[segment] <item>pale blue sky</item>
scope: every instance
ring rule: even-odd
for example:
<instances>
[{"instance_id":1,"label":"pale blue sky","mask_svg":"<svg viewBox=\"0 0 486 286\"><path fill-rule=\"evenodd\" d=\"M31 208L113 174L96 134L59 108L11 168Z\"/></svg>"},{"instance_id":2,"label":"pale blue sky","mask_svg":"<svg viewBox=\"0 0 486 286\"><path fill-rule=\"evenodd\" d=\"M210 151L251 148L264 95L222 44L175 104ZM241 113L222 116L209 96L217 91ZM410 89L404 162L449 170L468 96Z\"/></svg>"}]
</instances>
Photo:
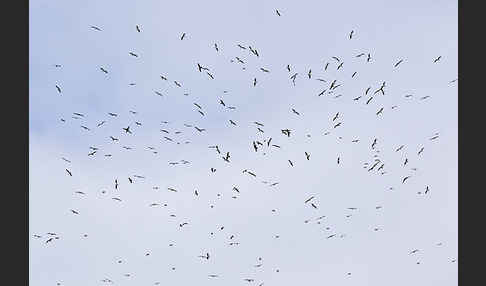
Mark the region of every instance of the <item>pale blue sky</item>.
<instances>
[{"instance_id":1,"label":"pale blue sky","mask_svg":"<svg viewBox=\"0 0 486 286\"><path fill-rule=\"evenodd\" d=\"M457 238L457 84L448 82L457 78L457 1L200 1L54 1L34 0L30 2L30 63L29 67L30 113L30 285L103 285L102 279L109 278L119 285L196 285L250 285L243 278L253 278L251 285L392 285L457 285ZM364 169L363 162L372 162L376 153L385 165L385 175ZM386 80L386 95L378 95L366 106L365 88L377 89ZM253 150L252 141L269 139L283 148ZM342 84L331 96L316 96L335 79ZM222 152L232 154L228 164L209 145L219 145ZM197 71L196 62L210 68L215 80ZM237 43L258 49L259 57L237 47ZM59 233L59 239L46 244L47 232ZM202 133L184 126L185 122L208 130ZM317 210L303 202L313 194ZM265 123L264 134L257 131L254 121ZM171 166L167 163L186 159L191 164ZM361 53L371 53L372 61L354 57ZM92 145L100 149L95 156L87 156ZM220 99L237 109L231 111L218 103ZM290 139L279 131L286 128L293 130ZM86 115L84 119L72 119L73 111ZM133 134L125 135L122 128L130 124ZM166 207L148 207L152 202L167 203ZM241 172L246 169L256 172L257 179ZM339 71L333 55L345 63ZM288 77L298 71L295 87ZM209 261L196 257L207 252L211 254ZM205 116L200 116L194 103L201 105ZM120 190L114 191L114 178L120 181ZM370 147L374 138L378 138L375 153ZM280 182L272 188L261 181ZM121 139L117 144L110 141L110 135ZM441 135L436 141L428 140L437 132ZM406 175L413 175L405 184L400 183ZM90 29L91 24L102 28L102 32ZM246 61L244 65L236 63L236 56ZM158 154L151 153L147 146L156 147ZM182 143L165 141L164 135ZM264 266L255 268L260 256ZM177 194L167 190L168 186L178 189ZM80 216L73 215L69 209L79 210ZM118 113L118 118L109 117L108 112ZM55 84L62 88L62 96L56 91ZM326 215L319 225L314 219ZM110 74L103 74L99 68L107 68ZM351 30L355 30L352 41L348 37ZM401 145L406 145L401 152L394 152ZM374 114L383 106L383 115ZM308 162L303 152L312 154ZM338 111L339 120L331 121ZM306 77L312 68L312 80ZM343 126L332 128L340 120ZM231 189L237 185L240 195ZM64 169L73 171L70 178ZM428 185L431 192L422 194ZM301 115L290 112L294 107Z\"/></svg>"}]
</instances>

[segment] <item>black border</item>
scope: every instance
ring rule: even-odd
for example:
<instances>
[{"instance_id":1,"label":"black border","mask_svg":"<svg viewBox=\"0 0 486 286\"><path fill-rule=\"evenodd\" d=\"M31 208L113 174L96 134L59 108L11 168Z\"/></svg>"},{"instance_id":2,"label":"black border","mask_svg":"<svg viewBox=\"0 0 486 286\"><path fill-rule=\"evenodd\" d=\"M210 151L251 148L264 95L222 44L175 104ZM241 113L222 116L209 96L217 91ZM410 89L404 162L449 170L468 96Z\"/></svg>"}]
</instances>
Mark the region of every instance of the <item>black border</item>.
<instances>
[{"instance_id":1,"label":"black border","mask_svg":"<svg viewBox=\"0 0 486 286\"><path fill-rule=\"evenodd\" d=\"M28 198L29 186L28 176L29 172L29 146L28 142L29 118L29 6L28 0L3 2L2 33L2 62L7 61L8 65L2 65L3 74L2 79L1 105L2 109L2 134L1 139L3 155L8 157L7 161L2 160L2 164L5 168L2 174L3 181L10 184L2 184L1 214L2 220L2 261L6 263L2 270L2 284L9 285L29 285L29 234L28 230L29 204Z\"/></svg>"}]
</instances>

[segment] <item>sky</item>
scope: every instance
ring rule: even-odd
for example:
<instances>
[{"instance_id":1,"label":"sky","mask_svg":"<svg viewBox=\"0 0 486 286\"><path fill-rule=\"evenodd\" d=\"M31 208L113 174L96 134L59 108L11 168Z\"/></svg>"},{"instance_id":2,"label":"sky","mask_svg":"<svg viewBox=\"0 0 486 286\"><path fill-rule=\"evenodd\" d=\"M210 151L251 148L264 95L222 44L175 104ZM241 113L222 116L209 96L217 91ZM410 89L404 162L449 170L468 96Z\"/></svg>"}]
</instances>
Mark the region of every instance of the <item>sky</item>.
<instances>
[{"instance_id":1,"label":"sky","mask_svg":"<svg viewBox=\"0 0 486 286\"><path fill-rule=\"evenodd\" d=\"M31 285L109 285L145 285L271 285L457 285L457 193L457 95L458 76L457 1L210 1L79 1L31 0L29 10L29 279ZM377 158L384 169L367 171ZM197 63L208 68L214 79L197 69ZM342 85L329 92L332 81ZM384 94L375 93L385 81ZM291 129L290 137L282 133L281 129ZM252 141L262 143L255 152ZM230 163L221 159L230 152ZM258 51L258 57L250 52L249 46ZM298 72L294 85L289 77ZM218 145L221 154L208 146ZM129 125L132 135L122 131ZM90 147L99 148L92 157ZM73 112L85 115L76 120ZM210 259L198 257L210 253ZM194 127L206 129L199 133Z\"/></svg>"}]
</instances>

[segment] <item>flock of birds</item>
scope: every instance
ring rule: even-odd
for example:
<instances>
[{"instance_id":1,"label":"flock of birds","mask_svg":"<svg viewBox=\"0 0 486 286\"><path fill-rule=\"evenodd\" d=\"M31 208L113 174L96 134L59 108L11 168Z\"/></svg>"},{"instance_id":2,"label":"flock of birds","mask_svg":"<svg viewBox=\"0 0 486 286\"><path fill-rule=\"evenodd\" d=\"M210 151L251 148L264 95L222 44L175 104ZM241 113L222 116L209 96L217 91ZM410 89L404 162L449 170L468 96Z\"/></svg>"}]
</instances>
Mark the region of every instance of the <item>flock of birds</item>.
<instances>
[{"instance_id":1,"label":"flock of birds","mask_svg":"<svg viewBox=\"0 0 486 286\"><path fill-rule=\"evenodd\" d=\"M438 133L433 133L418 147L401 145L391 147L395 153L403 153L403 162L386 162L379 152L390 146L380 146L380 138L374 138L370 141L353 138L348 141L353 144L366 144L370 151L370 160L363 163L362 167L369 174L384 176L389 173L387 166L395 164L408 169L410 160L418 161L428 146L440 138ZM267 130L264 122L254 121L249 124L254 127L257 139L249 139L248 158L255 153L265 155L270 152L277 153L288 145L285 140L297 135L300 131L283 127L279 130ZM322 87L314 96L320 97L339 98L343 95L338 92L348 82L340 79L316 77L316 72L311 69L304 71L296 71L290 63L281 67L287 72L290 85L305 84L303 80L317 80ZM399 107L395 105L390 107L382 106L374 107L372 102L376 102L387 95L388 82L384 82L366 87L361 94L352 98L352 103L361 103L368 108L373 108L377 119L385 113ZM212 135L216 138L217 134L211 134L211 130L203 125L184 123L181 127L189 131L172 130L167 126L153 132L160 132L162 142L183 145L192 143L190 138L180 137L185 134L205 134ZM136 148L123 143L125 136L137 136L137 132L144 127L143 123L137 120L120 129L118 134L104 134L103 144L115 144L126 150L136 150ZM71 116L72 122L79 121L81 129L87 132L102 128L120 118L121 113L109 111L104 119L98 122L89 122L87 113L73 112ZM109 193L113 194L112 200L122 203L123 199L119 190L126 184L132 185L141 180L147 182L150 178L137 174L128 176L112 178L111 191L102 190L103 194ZM231 150L223 150L222 145L215 144L201 147L201 153L207 148L213 150L215 158L222 160L230 167L234 159ZM345 128L343 113L337 110L329 120L329 129L323 132L322 136L331 135L334 130ZM277 188L281 182L264 180L266 174L260 174L250 169L237 170L242 175L257 179L270 188ZM347 70L341 57L332 56L319 72L325 72L330 69L338 71ZM217 81L217 71L198 61L194 66L195 71L205 76L210 80ZM58 233L48 232L44 234L34 234L34 238L41 240L49 247L62 237ZM302 202L294 202L320 211L318 195L302 196ZM93 157L102 156L108 158L116 155L105 151L95 143L89 149L87 156ZM261 51L254 47L236 43L241 52L260 59ZM229 62L240 66L243 71L249 68L243 54L239 54L231 58ZM338 232L327 225L325 239L335 239L344 238L347 234ZM352 56L358 61L362 60L364 64L373 64L372 53L364 52ZM65 156L61 158L67 164L63 172L70 177L78 176L72 167L73 162ZM314 218L302 220L304 224L312 223L324 225L325 215L321 214ZM160 75L161 80L178 88L183 86L180 80L170 79L165 75ZM405 185L415 176L410 172L397 178L397 184ZM235 110L239 107L228 104L228 100L220 98L216 104L227 110ZM228 234L228 246L237 246L243 242L234 234ZM193 255L197 259L212 260L215 254L207 251ZM303 150L301 154L295 155L305 161L313 160L312 150ZM194 102L195 111L203 118L207 116L207 112L200 103ZM259 281L253 277L243 277L243 281L260 286L264 285L264 281ZM416 194L426 196L434 190L428 185L424 185L422 190L418 190ZM233 119L228 119L227 123L230 128L237 128L244 124ZM289 116L297 116L303 118L303 113L292 106L289 111ZM112 284L123 277L104 277L101 282ZM242 191L235 185L232 190L232 199L238 199ZM248 83L251 88L259 86L262 82L256 76ZM171 166L192 164L187 160L167 162ZM399 58L395 63L389 63L396 70L407 61ZM160 151L156 146L145 146L145 150L157 155ZM152 202L147 207L167 207L169 203ZM264 66L257 68L262 74L271 74L273 70ZM346 210L348 218L358 211L358 207L350 207ZM83 212L75 208L66 210L75 216L82 216ZM101 65L98 71L105 75L110 75L111 70ZM258 257L253 267L260 268L264 266L262 257ZM295 159L283 158L291 169L296 165ZM104 33L103 28L93 25L88 28L97 33ZM191 221L182 221L176 226L180 228L190 227ZM180 189L169 185L165 190L169 192L179 193ZM208 273L208 279L216 279L224 274L218 273ZM439 64L443 56L438 56L430 60L430 64ZM344 163L340 154L335 159L336 168ZM212 46L215 53L221 53L221 46L215 42ZM62 83L57 83L55 87L58 94L63 95ZM185 32L180 35L179 41L187 41L190 36ZM416 255L422 250L411 248L407 255ZM128 51L128 56L136 58L142 57L139 53ZM168 94L155 89L154 94L163 98ZM143 29L138 24L134 29L134 33L143 33ZM87 192L75 191L75 196L89 196ZM356 34L354 30L346 36L352 41ZM212 166L207 166L210 174L219 171ZM349 79L356 78L357 72L351 70ZM193 197L199 197L201 190L193 190ZM415 151L404 153L406 147L417 149ZM139 112L129 109L130 115L137 116ZM152 190L161 191L165 189L154 185ZM60 118L61 123L66 124L69 118ZM275 10L276 17L283 17L279 10ZM372 206L377 212L384 206ZM163 126L171 125L169 121L162 121ZM431 96L423 96L417 100L426 100ZM62 64L55 64L55 68L62 69ZM376 232L381 230L378 226L372 229ZM226 227L220 226L218 231L223 231ZM346 272L344 276L351 276L352 272ZM132 273L126 273L124 277L131 277ZM404 98L410 98L414 95L407 94ZM408 170L417 172L417 167ZM274 273L279 273L280 269L276 268ZM442 246L441 241L435 246ZM151 256L149 251L144 256ZM457 262L452 257L450 262ZM160 285L157 280L153 285ZM281 237L276 234L273 239ZM190 94L184 91L185 97ZM129 83L131 87L137 83ZM421 264L418 257L416 263ZM458 81L454 79L449 84ZM271 209L274 214L277 209ZM87 239L88 234L82 236ZM121 259L117 263L124 263ZM60 281L56 285L63 285ZM176 267L170 269L175 271Z\"/></svg>"}]
</instances>

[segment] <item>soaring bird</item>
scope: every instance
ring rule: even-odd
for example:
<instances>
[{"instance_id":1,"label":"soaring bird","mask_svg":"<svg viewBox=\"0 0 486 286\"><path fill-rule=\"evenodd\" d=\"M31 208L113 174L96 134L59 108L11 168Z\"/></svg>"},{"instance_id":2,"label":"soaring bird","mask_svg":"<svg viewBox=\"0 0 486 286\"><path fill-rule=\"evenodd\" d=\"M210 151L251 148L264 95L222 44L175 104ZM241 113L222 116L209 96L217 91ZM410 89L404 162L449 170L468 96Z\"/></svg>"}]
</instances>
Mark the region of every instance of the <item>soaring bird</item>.
<instances>
[{"instance_id":1,"label":"soaring bird","mask_svg":"<svg viewBox=\"0 0 486 286\"><path fill-rule=\"evenodd\" d=\"M411 177L412 176L407 176L403 178L402 183L402 184L406 182L405 181Z\"/></svg>"},{"instance_id":2,"label":"soaring bird","mask_svg":"<svg viewBox=\"0 0 486 286\"><path fill-rule=\"evenodd\" d=\"M253 86L256 86L257 82L257 79L255 78L254 77Z\"/></svg>"},{"instance_id":3,"label":"soaring bird","mask_svg":"<svg viewBox=\"0 0 486 286\"><path fill-rule=\"evenodd\" d=\"M288 161L292 167L294 166L292 161L290 160L288 160Z\"/></svg>"},{"instance_id":4,"label":"soaring bird","mask_svg":"<svg viewBox=\"0 0 486 286\"><path fill-rule=\"evenodd\" d=\"M127 133L133 134L132 133L130 130L130 126L129 126L125 128L121 128Z\"/></svg>"},{"instance_id":5,"label":"soaring bird","mask_svg":"<svg viewBox=\"0 0 486 286\"><path fill-rule=\"evenodd\" d=\"M199 128L195 126L195 129L200 132L206 131L206 129Z\"/></svg>"},{"instance_id":6,"label":"soaring bird","mask_svg":"<svg viewBox=\"0 0 486 286\"><path fill-rule=\"evenodd\" d=\"M375 114L378 115L382 113L384 108L383 107Z\"/></svg>"},{"instance_id":7,"label":"soaring bird","mask_svg":"<svg viewBox=\"0 0 486 286\"><path fill-rule=\"evenodd\" d=\"M71 209L71 212L74 214L78 214L80 213L75 210Z\"/></svg>"},{"instance_id":8,"label":"soaring bird","mask_svg":"<svg viewBox=\"0 0 486 286\"><path fill-rule=\"evenodd\" d=\"M306 159L309 160L310 158L310 154L306 152L305 153Z\"/></svg>"},{"instance_id":9,"label":"soaring bird","mask_svg":"<svg viewBox=\"0 0 486 286\"><path fill-rule=\"evenodd\" d=\"M401 63L403 62L403 59L401 59L393 66L396 67Z\"/></svg>"},{"instance_id":10,"label":"soaring bird","mask_svg":"<svg viewBox=\"0 0 486 286\"><path fill-rule=\"evenodd\" d=\"M102 67L100 67L100 70L106 74L108 74L108 71Z\"/></svg>"},{"instance_id":11,"label":"soaring bird","mask_svg":"<svg viewBox=\"0 0 486 286\"><path fill-rule=\"evenodd\" d=\"M55 85L56 88L59 93L61 93L61 88L57 85Z\"/></svg>"},{"instance_id":12,"label":"soaring bird","mask_svg":"<svg viewBox=\"0 0 486 286\"><path fill-rule=\"evenodd\" d=\"M311 68L308 72L308 77L310 80L311 76Z\"/></svg>"},{"instance_id":13,"label":"soaring bird","mask_svg":"<svg viewBox=\"0 0 486 286\"><path fill-rule=\"evenodd\" d=\"M139 25L136 25L136 28L137 32L141 32Z\"/></svg>"},{"instance_id":14,"label":"soaring bird","mask_svg":"<svg viewBox=\"0 0 486 286\"><path fill-rule=\"evenodd\" d=\"M95 26L91 26L89 27L97 31L102 31L99 27Z\"/></svg>"},{"instance_id":15,"label":"soaring bird","mask_svg":"<svg viewBox=\"0 0 486 286\"><path fill-rule=\"evenodd\" d=\"M300 115L299 111L298 113L294 108L292 108L292 112L298 115Z\"/></svg>"},{"instance_id":16,"label":"soaring bird","mask_svg":"<svg viewBox=\"0 0 486 286\"><path fill-rule=\"evenodd\" d=\"M349 35L349 38L352 39L352 36L354 32L354 30L352 30Z\"/></svg>"},{"instance_id":17,"label":"soaring bird","mask_svg":"<svg viewBox=\"0 0 486 286\"><path fill-rule=\"evenodd\" d=\"M260 70L262 70L264 72L269 73L269 70L268 70L264 68L260 68Z\"/></svg>"},{"instance_id":18,"label":"soaring bird","mask_svg":"<svg viewBox=\"0 0 486 286\"><path fill-rule=\"evenodd\" d=\"M335 121L338 117L339 116L339 112L338 111L332 120L333 121Z\"/></svg>"},{"instance_id":19,"label":"soaring bird","mask_svg":"<svg viewBox=\"0 0 486 286\"><path fill-rule=\"evenodd\" d=\"M72 176L72 174L70 170L66 169L65 168L66 172L70 175L68 176Z\"/></svg>"},{"instance_id":20,"label":"soaring bird","mask_svg":"<svg viewBox=\"0 0 486 286\"><path fill-rule=\"evenodd\" d=\"M433 63L434 61L434 63L438 62L441 58L441 56L437 57L439 58L434 59Z\"/></svg>"},{"instance_id":21,"label":"soaring bird","mask_svg":"<svg viewBox=\"0 0 486 286\"><path fill-rule=\"evenodd\" d=\"M276 13L278 16L282 16L281 15L278 9L276 9Z\"/></svg>"},{"instance_id":22,"label":"soaring bird","mask_svg":"<svg viewBox=\"0 0 486 286\"><path fill-rule=\"evenodd\" d=\"M230 154L228 151L225 157L221 157L227 162L229 162Z\"/></svg>"},{"instance_id":23,"label":"soaring bird","mask_svg":"<svg viewBox=\"0 0 486 286\"><path fill-rule=\"evenodd\" d=\"M286 65L288 66L286 67L289 73L291 70L290 65Z\"/></svg>"},{"instance_id":24,"label":"soaring bird","mask_svg":"<svg viewBox=\"0 0 486 286\"><path fill-rule=\"evenodd\" d=\"M129 52L130 55L136 57L138 57L138 55L132 52Z\"/></svg>"},{"instance_id":25,"label":"soaring bird","mask_svg":"<svg viewBox=\"0 0 486 286\"><path fill-rule=\"evenodd\" d=\"M338 65L337 70L338 70L343 66L343 62L342 62Z\"/></svg>"},{"instance_id":26,"label":"soaring bird","mask_svg":"<svg viewBox=\"0 0 486 286\"><path fill-rule=\"evenodd\" d=\"M419 155L423 152L424 148L423 146L418 152L418 156Z\"/></svg>"},{"instance_id":27,"label":"soaring bird","mask_svg":"<svg viewBox=\"0 0 486 286\"><path fill-rule=\"evenodd\" d=\"M186 34L187 33L183 33L180 39L181 40L183 40Z\"/></svg>"},{"instance_id":28,"label":"soaring bird","mask_svg":"<svg viewBox=\"0 0 486 286\"><path fill-rule=\"evenodd\" d=\"M306 200L305 200L304 204L305 202L305 204L311 201L314 197L315 196L312 196Z\"/></svg>"}]
</instances>

